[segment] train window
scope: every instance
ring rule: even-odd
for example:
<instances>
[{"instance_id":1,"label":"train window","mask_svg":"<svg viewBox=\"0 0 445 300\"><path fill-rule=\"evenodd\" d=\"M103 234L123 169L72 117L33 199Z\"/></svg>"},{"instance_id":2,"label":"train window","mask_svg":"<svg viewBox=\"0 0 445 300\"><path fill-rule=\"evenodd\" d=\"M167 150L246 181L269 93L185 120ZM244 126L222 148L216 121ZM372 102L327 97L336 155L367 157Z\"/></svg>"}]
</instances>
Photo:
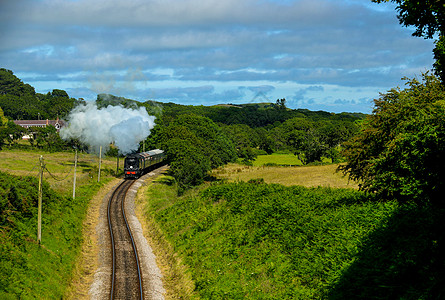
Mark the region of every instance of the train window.
<instances>
[{"instance_id":1,"label":"train window","mask_svg":"<svg viewBox=\"0 0 445 300\"><path fill-rule=\"evenodd\" d=\"M129 168L130 166L133 167L133 168L138 166L138 162L137 158L133 157L128 158L127 156L127 159L125 161L125 168Z\"/></svg>"}]
</instances>

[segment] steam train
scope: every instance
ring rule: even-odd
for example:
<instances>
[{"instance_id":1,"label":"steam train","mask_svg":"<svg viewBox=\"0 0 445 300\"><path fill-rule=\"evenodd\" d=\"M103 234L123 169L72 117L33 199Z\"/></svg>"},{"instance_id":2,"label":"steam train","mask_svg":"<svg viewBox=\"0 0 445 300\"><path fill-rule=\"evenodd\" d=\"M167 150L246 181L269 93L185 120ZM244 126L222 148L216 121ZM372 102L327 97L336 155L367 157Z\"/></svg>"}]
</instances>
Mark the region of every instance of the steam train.
<instances>
[{"instance_id":1,"label":"steam train","mask_svg":"<svg viewBox=\"0 0 445 300\"><path fill-rule=\"evenodd\" d=\"M125 179L133 179L138 178L144 174L148 171L156 167L161 165L165 159L164 151L159 149L155 149L147 152L138 153L129 155L125 158L124 165L124 174Z\"/></svg>"}]
</instances>

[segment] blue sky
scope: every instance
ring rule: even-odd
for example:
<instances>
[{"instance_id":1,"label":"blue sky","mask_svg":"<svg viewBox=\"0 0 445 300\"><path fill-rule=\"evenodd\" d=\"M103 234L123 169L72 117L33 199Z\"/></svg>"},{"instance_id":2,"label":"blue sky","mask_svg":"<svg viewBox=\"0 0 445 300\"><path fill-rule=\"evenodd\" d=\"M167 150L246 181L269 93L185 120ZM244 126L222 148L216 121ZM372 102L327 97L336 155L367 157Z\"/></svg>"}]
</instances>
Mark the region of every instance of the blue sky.
<instances>
[{"instance_id":1,"label":"blue sky","mask_svg":"<svg viewBox=\"0 0 445 300\"><path fill-rule=\"evenodd\" d=\"M0 67L12 70L19 78L35 87L37 92L45 93L54 89L65 89L71 97L95 100L97 93L109 93L141 101L150 100L197 105L211 105L225 103L275 102L278 98L286 98L288 107L337 112L372 112L373 99L379 98L379 93L404 84L402 77L414 77L432 68L434 41L410 36L414 29L399 25L393 4L375 4L368 0L80 0L0 0Z\"/></svg>"}]
</instances>

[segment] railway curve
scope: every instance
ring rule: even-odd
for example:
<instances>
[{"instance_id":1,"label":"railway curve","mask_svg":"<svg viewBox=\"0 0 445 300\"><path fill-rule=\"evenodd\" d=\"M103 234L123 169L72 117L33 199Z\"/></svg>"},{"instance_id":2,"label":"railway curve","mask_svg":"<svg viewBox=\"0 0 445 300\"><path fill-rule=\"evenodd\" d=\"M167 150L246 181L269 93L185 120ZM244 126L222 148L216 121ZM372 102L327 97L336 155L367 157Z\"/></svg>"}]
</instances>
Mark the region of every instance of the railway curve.
<instances>
[{"instance_id":1,"label":"railway curve","mask_svg":"<svg viewBox=\"0 0 445 300\"><path fill-rule=\"evenodd\" d=\"M110 294L110 299L144 299L142 279L141 271L137 248L125 213L125 201L126 195L131 186L135 182L132 180L125 180L116 188L109 200L107 212L111 243L112 263L111 285Z\"/></svg>"}]
</instances>

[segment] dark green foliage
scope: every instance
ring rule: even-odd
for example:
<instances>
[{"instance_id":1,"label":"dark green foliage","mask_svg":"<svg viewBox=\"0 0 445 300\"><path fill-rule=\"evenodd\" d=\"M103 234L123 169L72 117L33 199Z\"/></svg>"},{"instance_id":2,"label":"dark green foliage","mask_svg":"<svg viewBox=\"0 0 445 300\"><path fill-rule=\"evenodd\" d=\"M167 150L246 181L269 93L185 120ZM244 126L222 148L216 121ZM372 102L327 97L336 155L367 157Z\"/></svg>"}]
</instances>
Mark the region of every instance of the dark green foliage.
<instances>
[{"instance_id":1,"label":"dark green foliage","mask_svg":"<svg viewBox=\"0 0 445 300\"><path fill-rule=\"evenodd\" d=\"M286 121L280 126L276 132L279 137L281 135L283 141L298 158L305 164L321 161L322 156L329 156L334 163L338 158L338 152L336 149L344 142L350 139L358 130L358 126L352 122L324 120L322 121L313 121L306 118L294 118Z\"/></svg>"},{"instance_id":2,"label":"dark green foliage","mask_svg":"<svg viewBox=\"0 0 445 300\"><path fill-rule=\"evenodd\" d=\"M436 41L436 45L433 50L434 56L435 61L433 65L435 72L436 76L438 76L445 85L445 36L443 35L439 37L440 38Z\"/></svg>"},{"instance_id":3,"label":"dark green foliage","mask_svg":"<svg viewBox=\"0 0 445 300\"><path fill-rule=\"evenodd\" d=\"M166 151L167 156L170 164L170 170L178 182L180 191L201 183L211 169L235 160L236 156L235 149L231 141L227 138L219 127L209 119L201 116L193 115L181 115L169 123L159 127L153 131L150 138L151 142Z\"/></svg>"},{"instance_id":4,"label":"dark green foliage","mask_svg":"<svg viewBox=\"0 0 445 300\"><path fill-rule=\"evenodd\" d=\"M318 188L290 187L264 183L260 178L247 183L217 184L206 189L197 196L182 197L173 201L157 197L149 202L153 208L156 220L174 246L177 253L183 257L186 264L190 267L197 293L204 299L321 299L326 297L330 286L339 280L343 274L354 261L362 242L372 231L385 225L388 219L397 207L395 202L380 203L367 200L368 196L361 192L351 190Z\"/></svg>"},{"instance_id":5,"label":"dark green foliage","mask_svg":"<svg viewBox=\"0 0 445 300\"><path fill-rule=\"evenodd\" d=\"M347 160L347 165L341 167L353 179L362 181L361 189L374 192L384 197L395 197L402 201L434 202L443 205L443 199L445 180L445 128L445 88L436 77L424 74L422 83L414 79L407 82L408 86L405 90L393 89L376 100L374 112L365 123L363 130L350 143L346 144L344 154Z\"/></svg>"},{"instance_id":6,"label":"dark green foliage","mask_svg":"<svg viewBox=\"0 0 445 300\"><path fill-rule=\"evenodd\" d=\"M366 238L361 247L357 258L344 274L341 279L334 287L330 294L329 299L445 299L445 241L444 236L445 226L444 209L411 206L402 208L393 215L384 226L378 228Z\"/></svg>"},{"instance_id":7,"label":"dark green foliage","mask_svg":"<svg viewBox=\"0 0 445 300\"><path fill-rule=\"evenodd\" d=\"M35 92L34 88L28 84L24 84L21 80L14 75L12 71L2 68L0 70L0 95L5 95L7 94L15 96L19 96L29 95L34 96Z\"/></svg>"},{"instance_id":8,"label":"dark green foliage","mask_svg":"<svg viewBox=\"0 0 445 300\"><path fill-rule=\"evenodd\" d=\"M97 94L96 104L99 110L100 109L109 106L109 105L116 106L120 105L126 108L133 108L137 107L140 103L134 100L129 99L122 97L115 96L110 94Z\"/></svg>"},{"instance_id":9,"label":"dark green foliage","mask_svg":"<svg viewBox=\"0 0 445 300\"><path fill-rule=\"evenodd\" d=\"M24 84L21 80L14 75L12 71L4 69L0 69L0 106L3 110L5 115L6 116L12 119L31 119L52 119L61 118L67 115L73 107L77 105L79 101L69 97L66 91L56 89L46 95L42 94L36 94L34 88L28 84Z\"/></svg>"},{"instance_id":10,"label":"dark green foliage","mask_svg":"<svg viewBox=\"0 0 445 300\"><path fill-rule=\"evenodd\" d=\"M72 149L71 145L66 142L60 138L56 128L52 126L48 126L44 127L31 127L30 130L32 133L31 137L29 140L30 144L38 148L46 150L50 152L62 151L66 149Z\"/></svg>"},{"instance_id":11,"label":"dark green foliage","mask_svg":"<svg viewBox=\"0 0 445 300\"><path fill-rule=\"evenodd\" d=\"M433 38L436 32L443 33L445 24L445 10L443 2L435 0L425 0L421 1L411 0L371 0L374 2L380 3L386 1L390 1L397 4L398 16L400 23L407 27L410 26L415 26L416 30L413 34L413 36L428 38Z\"/></svg>"},{"instance_id":12,"label":"dark green foliage","mask_svg":"<svg viewBox=\"0 0 445 300\"><path fill-rule=\"evenodd\" d=\"M38 179L31 177L17 177L0 172L0 299L63 299L65 289L70 280L73 267L82 243L82 222L88 206L88 202L93 193L98 190L100 184L93 184L93 186L79 188L78 195L75 200L57 195L44 180L43 182L42 241L41 247L37 241L37 213L38 191Z\"/></svg>"}]
</instances>

